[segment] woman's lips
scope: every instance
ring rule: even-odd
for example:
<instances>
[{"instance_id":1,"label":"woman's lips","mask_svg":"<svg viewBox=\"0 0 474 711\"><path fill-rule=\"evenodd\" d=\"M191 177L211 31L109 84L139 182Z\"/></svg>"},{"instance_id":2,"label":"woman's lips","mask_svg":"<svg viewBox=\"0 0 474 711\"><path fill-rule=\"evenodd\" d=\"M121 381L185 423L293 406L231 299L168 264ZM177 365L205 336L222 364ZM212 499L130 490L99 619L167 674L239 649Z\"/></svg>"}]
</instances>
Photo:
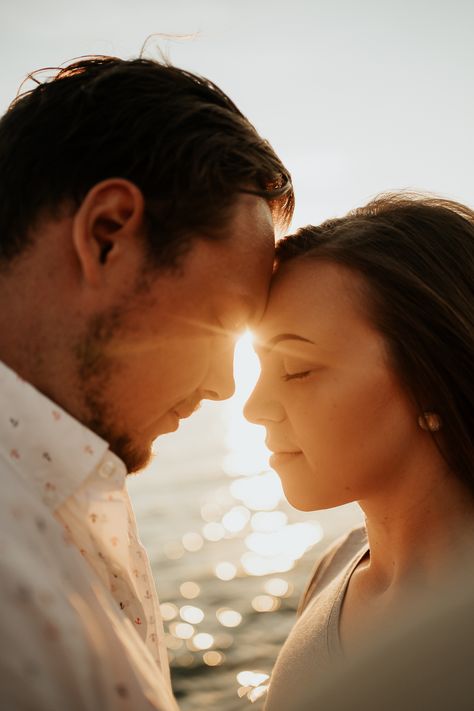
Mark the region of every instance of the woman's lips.
<instances>
[{"instance_id":1,"label":"woman's lips","mask_svg":"<svg viewBox=\"0 0 474 711\"><path fill-rule=\"evenodd\" d=\"M272 454L269 461L272 467L277 467L280 465L291 462L300 455L303 453L300 451L277 451Z\"/></svg>"}]
</instances>

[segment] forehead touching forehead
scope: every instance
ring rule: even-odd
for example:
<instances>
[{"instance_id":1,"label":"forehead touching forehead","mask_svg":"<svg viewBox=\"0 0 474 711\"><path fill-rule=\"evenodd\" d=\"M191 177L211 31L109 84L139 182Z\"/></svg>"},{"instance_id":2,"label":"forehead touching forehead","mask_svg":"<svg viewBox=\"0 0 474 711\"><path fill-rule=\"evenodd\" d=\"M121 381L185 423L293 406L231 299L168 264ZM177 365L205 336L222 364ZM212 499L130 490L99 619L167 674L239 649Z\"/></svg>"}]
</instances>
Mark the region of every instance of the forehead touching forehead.
<instances>
[{"instance_id":1,"label":"forehead touching forehead","mask_svg":"<svg viewBox=\"0 0 474 711\"><path fill-rule=\"evenodd\" d=\"M248 301L249 317L261 318L266 304L273 265L275 243L273 222L270 208L264 199L252 195L240 194L237 198L229 217L217 240L204 240L200 246L204 258L200 262L207 272L210 281L208 286L219 285L223 297L227 295L241 301Z\"/></svg>"}]
</instances>

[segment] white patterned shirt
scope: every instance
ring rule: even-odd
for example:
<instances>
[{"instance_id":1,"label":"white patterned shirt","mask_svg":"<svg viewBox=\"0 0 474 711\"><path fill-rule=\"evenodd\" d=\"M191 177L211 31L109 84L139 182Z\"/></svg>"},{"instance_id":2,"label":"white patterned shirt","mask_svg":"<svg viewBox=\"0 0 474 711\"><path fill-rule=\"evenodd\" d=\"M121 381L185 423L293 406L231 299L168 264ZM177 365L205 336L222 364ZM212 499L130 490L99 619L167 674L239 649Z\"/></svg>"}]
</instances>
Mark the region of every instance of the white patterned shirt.
<instances>
[{"instance_id":1,"label":"white patterned shirt","mask_svg":"<svg viewBox=\"0 0 474 711\"><path fill-rule=\"evenodd\" d=\"M0 708L10 711L85 711L178 711L172 693L158 600L148 558L140 542L125 482L127 473L123 462L110 451L107 444L0 362Z\"/></svg>"}]
</instances>

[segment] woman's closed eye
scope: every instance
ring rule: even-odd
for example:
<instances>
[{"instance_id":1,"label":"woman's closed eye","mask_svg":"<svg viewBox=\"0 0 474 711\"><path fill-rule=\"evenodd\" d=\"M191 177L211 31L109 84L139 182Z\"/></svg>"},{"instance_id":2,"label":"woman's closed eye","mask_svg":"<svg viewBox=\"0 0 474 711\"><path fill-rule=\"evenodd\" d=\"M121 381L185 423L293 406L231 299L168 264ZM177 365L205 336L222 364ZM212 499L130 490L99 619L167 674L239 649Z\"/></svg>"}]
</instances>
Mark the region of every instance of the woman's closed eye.
<instances>
[{"instance_id":1,"label":"woman's closed eye","mask_svg":"<svg viewBox=\"0 0 474 711\"><path fill-rule=\"evenodd\" d=\"M310 375L312 371L310 370L305 370L307 371L303 371L292 373L286 373L282 376L283 380L287 381L295 379L302 379Z\"/></svg>"},{"instance_id":2,"label":"woman's closed eye","mask_svg":"<svg viewBox=\"0 0 474 711\"><path fill-rule=\"evenodd\" d=\"M281 359L282 377L283 381L300 380L307 378L316 372L322 369L321 363L312 362L308 359L291 355L287 355Z\"/></svg>"}]
</instances>

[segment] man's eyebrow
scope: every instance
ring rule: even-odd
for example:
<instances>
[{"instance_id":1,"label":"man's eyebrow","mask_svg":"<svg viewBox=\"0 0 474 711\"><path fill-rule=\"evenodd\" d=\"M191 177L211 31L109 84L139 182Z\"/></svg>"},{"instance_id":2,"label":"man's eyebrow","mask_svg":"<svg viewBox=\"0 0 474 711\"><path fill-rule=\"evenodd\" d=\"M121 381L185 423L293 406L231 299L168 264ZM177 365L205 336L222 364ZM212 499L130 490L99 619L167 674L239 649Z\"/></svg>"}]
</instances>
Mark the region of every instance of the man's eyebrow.
<instances>
[{"instance_id":1,"label":"man's eyebrow","mask_svg":"<svg viewBox=\"0 0 474 711\"><path fill-rule=\"evenodd\" d=\"M256 351L270 352L274 346L283 341L289 340L293 340L305 342L310 343L314 345L314 342L308 339L296 334L287 333L277 334L265 343L259 342L257 341L254 346Z\"/></svg>"}]
</instances>

